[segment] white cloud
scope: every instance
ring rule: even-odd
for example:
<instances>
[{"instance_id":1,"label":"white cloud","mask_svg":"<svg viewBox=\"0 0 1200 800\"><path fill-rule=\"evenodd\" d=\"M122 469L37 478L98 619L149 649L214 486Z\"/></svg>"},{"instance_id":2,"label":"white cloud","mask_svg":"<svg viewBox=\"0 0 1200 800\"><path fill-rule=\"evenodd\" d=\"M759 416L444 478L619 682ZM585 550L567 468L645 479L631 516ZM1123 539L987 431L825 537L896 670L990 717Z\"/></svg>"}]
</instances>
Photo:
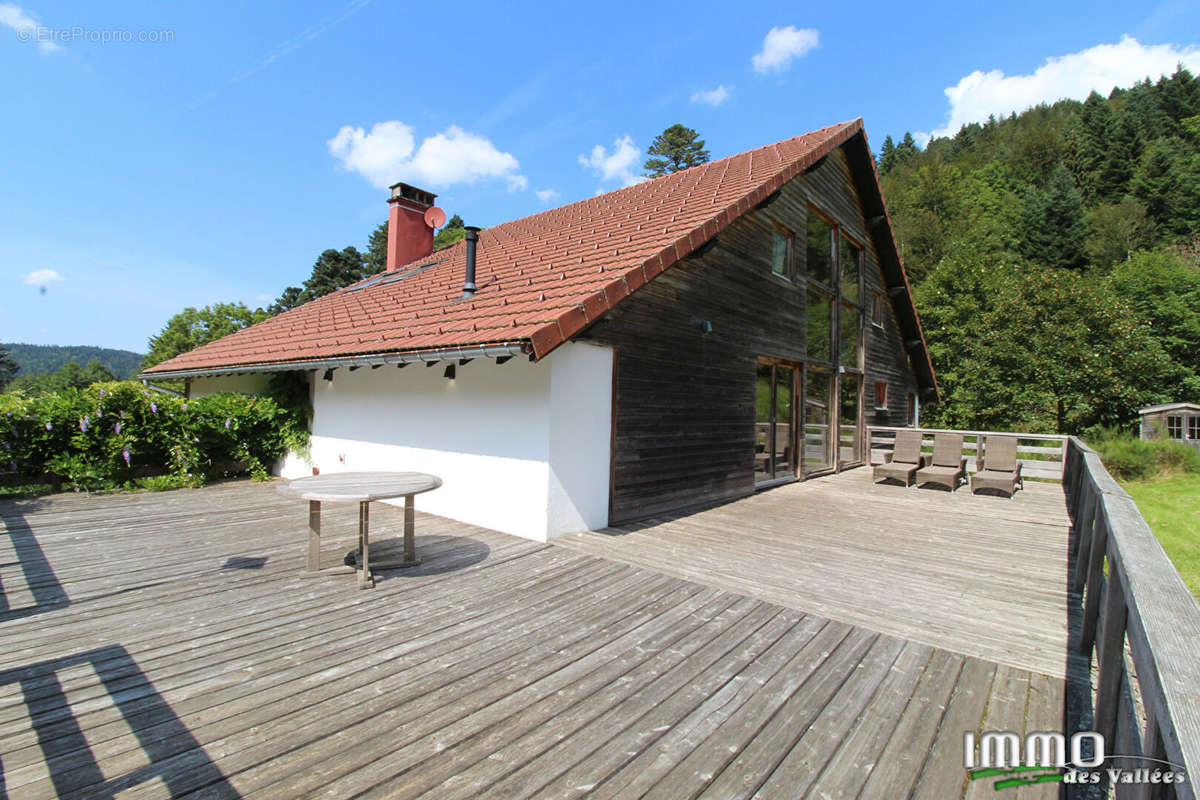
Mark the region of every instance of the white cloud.
<instances>
[{"instance_id":1,"label":"white cloud","mask_svg":"<svg viewBox=\"0 0 1200 800\"><path fill-rule=\"evenodd\" d=\"M635 175L634 168L640 163L642 154L629 135L615 139L611 153L602 145L595 145L589 156L579 155L578 160L582 166L592 169L602 181L619 180L623 186L630 186L646 180L643 176Z\"/></svg>"},{"instance_id":2,"label":"white cloud","mask_svg":"<svg viewBox=\"0 0 1200 800\"><path fill-rule=\"evenodd\" d=\"M63 276L55 270L46 268L33 271L23 276L24 283L28 285L37 287L44 291L50 284L63 281Z\"/></svg>"},{"instance_id":3,"label":"white cloud","mask_svg":"<svg viewBox=\"0 0 1200 800\"><path fill-rule=\"evenodd\" d=\"M819 46L819 32L814 29L796 29L793 25L782 28L773 26L764 39L762 50L751 58L753 67L757 73L779 72L787 69L794 58L802 56Z\"/></svg>"},{"instance_id":4,"label":"white cloud","mask_svg":"<svg viewBox=\"0 0 1200 800\"><path fill-rule=\"evenodd\" d=\"M561 196L557 190L553 189L543 189L535 191L535 194L542 203L549 203L557 199Z\"/></svg>"},{"instance_id":5,"label":"white cloud","mask_svg":"<svg viewBox=\"0 0 1200 800\"><path fill-rule=\"evenodd\" d=\"M519 162L515 157L496 148L487 138L467 132L452 124L445 132L424 139L418 147L411 126L395 120L377 123L367 132L362 127L344 126L327 143L328 151L347 169L358 173L377 187L384 188L400 180L425 186L444 187L458 183L471 184L483 179L504 178L511 192L528 188L528 179L519 173Z\"/></svg>"},{"instance_id":6,"label":"white cloud","mask_svg":"<svg viewBox=\"0 0 1200 800\"><path fill-rule=\"evenodd\" d=\"M705 91L698 91L692 94L690 101L693 103L703 103L715 107L719 106L730 96L730 91L722 84L711 90Z\"/></svg>"},{"instance_id":7,"label":"white cloud","mask_svg":"<svg viewBox=\"0 0 1200 800\"><path fill-rule=\"evenodd\" d=\"M1127 87L1139 80L1172 73L1180 61L1194 71L1200 68L1200 48L1193 46L1178 49L1171 45L1143 45L1133 38L1124 35L1117 44L1101 44L1077 53L1049 58L1031 74L1009 76L998 70L986 72L976 70L945 91L950 103L946 124L933 132L933 136L953 136L964 123L985 121L989 115L1005 116L1042 103L1052 103L1065 98L1084 100L1093 89L1105 96L1115 87Z\"/></svg>"},{"instance_id":8,"label":"white cloud","mask_svg":"<svg viewBox=\"0 0 1200 800\"><path fill-rule=\"evenodd\" d=\"M20 7L10 4L0 4L0 24L13 29L18 40L24 42L37 41L40 50L44 53L49 53L61 49L60 45L49 39L41 37L40 30L51 31L47 27L39 24L35 16Z\"/></svg>"}]
</instances>

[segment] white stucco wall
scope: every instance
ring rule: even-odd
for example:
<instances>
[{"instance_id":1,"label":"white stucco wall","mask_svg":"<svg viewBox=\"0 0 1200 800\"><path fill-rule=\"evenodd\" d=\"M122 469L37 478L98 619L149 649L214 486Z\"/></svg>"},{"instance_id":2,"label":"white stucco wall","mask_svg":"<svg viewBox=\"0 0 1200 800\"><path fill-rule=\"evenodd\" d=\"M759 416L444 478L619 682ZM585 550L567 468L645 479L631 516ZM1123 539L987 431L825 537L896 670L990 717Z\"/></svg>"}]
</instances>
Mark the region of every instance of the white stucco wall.
<instances>
[{"instance_id":1,"label":"white stucco wall","mask_svg":"<svg viewBox=\"0 0 1200 800\"><path fill-rule=\"evenodd\" d=\"M612 355L611 349L571 343L536 364L518 357L500 366L490 359L478 359L458 368L454 381L443 377L446 364L334 371L334 381L324 381L319 372L313 393L314 413L311 458L322 474L339 471L408 470L434 473L444 480L442 488L415 498L418 509L539 541L572 532L606 525L609 487Z\"/></svg>"}]
</instances>

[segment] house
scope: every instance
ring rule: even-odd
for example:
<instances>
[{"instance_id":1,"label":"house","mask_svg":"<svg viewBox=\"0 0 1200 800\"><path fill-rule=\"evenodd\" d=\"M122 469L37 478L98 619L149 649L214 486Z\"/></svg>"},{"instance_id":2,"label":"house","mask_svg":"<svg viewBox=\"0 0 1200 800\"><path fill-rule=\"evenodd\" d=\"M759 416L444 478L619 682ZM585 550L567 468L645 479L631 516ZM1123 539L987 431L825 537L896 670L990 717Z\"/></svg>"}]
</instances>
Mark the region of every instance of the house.
<instances>
[{"instance_id":1,"label":"house","mask_svg":"<svg viewBox=\"0 0 1200 800\"><path fill-rule=\"evenodd\" d=\"M1200 450L1200 404L1178 402L1151 406L1139 409L1140 423L1140 438L1144 440L1155 439L1165 435L1172 440L1186 443Z\"/></svg>"},{"instance_id":2,"label":"house","mask_svg":"<svg viewBox=\"0 0 1200 800\"><path fill-rule=\"evenodd\" d=\"M435 195L400 182L391 189L387 271L153 367L145 377L186 379L191 396L225 390L261 392L271 371L302 371L309 383L313 409L311 453L286 465L284 475L345 470L420 470L442 476L444 487L419 499L423 510L536 540L695 508L751 494L760 488L864 464L866 425L916 425L922 404L938 400L935 376L860 119L489 228L436 253L425 217Z\"/></svg>"}]
</instances>

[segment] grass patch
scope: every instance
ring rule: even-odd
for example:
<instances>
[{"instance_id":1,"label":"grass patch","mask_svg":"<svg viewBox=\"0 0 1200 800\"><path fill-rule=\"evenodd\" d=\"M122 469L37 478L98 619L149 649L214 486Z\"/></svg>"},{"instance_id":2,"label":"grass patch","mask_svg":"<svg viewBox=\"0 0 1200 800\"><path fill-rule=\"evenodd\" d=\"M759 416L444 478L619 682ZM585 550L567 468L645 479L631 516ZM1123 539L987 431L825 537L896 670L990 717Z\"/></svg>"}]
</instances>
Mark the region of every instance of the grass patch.
<instances>
[{"instance_id":1,"label":"grass patch","mask_svg":"<svg viewBox=\"0 0 1200 800\"><path fill-rule=\"evenodd\" d=\"M1166 477L1125 483L1124 487L1137 503L1139 509L1193 594L1200 600L1200 474L1186 473Z\"/></svg>"}]
</instances>

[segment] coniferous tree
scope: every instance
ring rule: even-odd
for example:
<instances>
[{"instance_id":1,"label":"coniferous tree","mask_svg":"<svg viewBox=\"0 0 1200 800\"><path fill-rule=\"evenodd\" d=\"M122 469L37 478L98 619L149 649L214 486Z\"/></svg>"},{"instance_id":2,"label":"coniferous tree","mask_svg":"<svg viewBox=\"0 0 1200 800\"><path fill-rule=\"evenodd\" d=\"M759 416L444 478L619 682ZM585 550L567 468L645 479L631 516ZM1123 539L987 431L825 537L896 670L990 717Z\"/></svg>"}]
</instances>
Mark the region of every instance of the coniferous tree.
<instances>
[{"instance_id":1,"label":"coniferous tree","mask_svg":"<svg viewBox=\"0 0 1200 800\"><path fill-rule=\"evenodd\" d=\"M649 156L644 163L645 177L658 177L692 167L709 161L710 154L704 147L706 142L700 139L696 131L677 123L669 127L656 137L647 151Z\"/></svg>"},{"instance_id":2,"label":"coniferous tree","mask_svg":"<svg viewBox=\"0 0 1200 800\"><path fill-rule=\"evenodd\" d=\"M449 246L465 238L465 224L462 218L458 214L454 214L446 223L435 235L434 240L434 246L435 250Z\"/></svg>"},{"instance_id":3,"label":"coniferous tree","mask_svg":"<svg viewBox=\"0 0 1200 800\"><path fill-rule=\"evenodd\" d=\"M1055 171L1045 193L1030 186L1025 196L1021 218L1023 236L1019 251L1027 259L1050 267L1077 268L1084 265L1085 230L1082 199L1068 170L1061 164Z\"/></svg>"},{"instance_id":4,"label":"coniferous tree","mask_svg":"<svg viewBox=\"0 0 1200 800\"><path fill-rule=\"evenodd\" d=\"M20 367L11 357L6 349L0 346L0 392L7 386L19 372Z\"/></svg>"},{"instance_id":5,"label":"coniferous tree","mask_svg":"<svg viewBox=\"0 0 1200 800\"><path fill-rule=\"evenodd\" d=\"M878 163L880 175L886 175L895 166L896 160L895 145L892 136L886 136L881 149Z\"/></svg>"},{"instance_id":6,"label":"coniferous tree","mask_svg":"<svg viewBox=\"0 0 1200 800\"><path fill-rule=\"evenodd\" d=\"M387 266L387 253L388 223L385 221L377 226L369 236L367 250L364 259L368 274L375 274L385 271Z\"/></svg>"}]
</instances>

